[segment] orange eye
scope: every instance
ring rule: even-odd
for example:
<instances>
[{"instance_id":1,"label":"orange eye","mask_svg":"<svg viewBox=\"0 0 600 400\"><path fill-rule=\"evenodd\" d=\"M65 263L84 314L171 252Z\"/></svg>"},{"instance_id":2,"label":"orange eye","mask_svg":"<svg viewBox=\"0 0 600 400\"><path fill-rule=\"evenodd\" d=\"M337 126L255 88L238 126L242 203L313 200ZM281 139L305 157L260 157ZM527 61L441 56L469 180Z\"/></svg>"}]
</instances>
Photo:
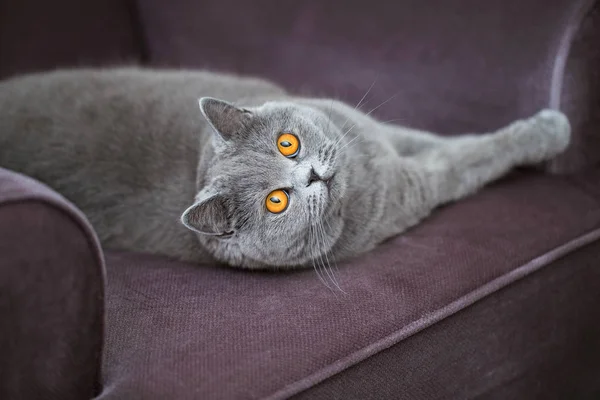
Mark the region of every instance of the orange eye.
<instances>
[{"instance_id":1,"label":"orange eye","mask_svg":"<svg viewBox=\"0 0 600 400\"><path fill-rule=\"evenodd\" d=\"M300 145L299 140L296 136L290 133L282 133L278 138L277 142L277 146L281 154L289 158L295 157L298 153L300 149Z\"/></svg>"},{"instance_id":2,"label":"orange eye","mask_svg":"<svg viewBox=\"0 0 600 400\"><path fill-rule=\"evenodd\" d=\"M276 214L283 212L287 208L289 201L289 197L288 193L284 190L279 189L273 191L267 196L266 201L266 207L269 212Z\"/></svg>"}]
</instances>

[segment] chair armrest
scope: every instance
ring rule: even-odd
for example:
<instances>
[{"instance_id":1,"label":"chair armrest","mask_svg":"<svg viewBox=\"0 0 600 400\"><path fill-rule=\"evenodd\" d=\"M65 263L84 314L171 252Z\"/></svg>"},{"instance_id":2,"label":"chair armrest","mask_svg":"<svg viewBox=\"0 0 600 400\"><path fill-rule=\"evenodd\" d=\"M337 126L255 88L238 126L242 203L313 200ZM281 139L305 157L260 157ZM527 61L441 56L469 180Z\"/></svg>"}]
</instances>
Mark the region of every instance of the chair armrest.
<instances>
[{"instance_id":1,"label":"chair armrest","mask_svg":"<svg viewBox=\"0 0 600 400\"><path fill-rule=\"evenodd\" d=\"M82 214L65 199L44 185L28 177L0 168L0 355L0 398L7 399L88 399L93 397L99 389L102 350L105 270L101 248L94 232Z\"/></svg>"},{"instance_id":2,"label":"chair armrest","mask_svg":"<svg viewBox=\"0 0 600 400\"><path fill-rule=\"evenodd\" d=\"M550 168L555 172L574 172L600 163L600 0L581 0L582 5L571 15L556 56L551 99L551 106L563 110L569 117L573 131L573 140L568 150L551 163Z\"/></svg>"}]
</instances>

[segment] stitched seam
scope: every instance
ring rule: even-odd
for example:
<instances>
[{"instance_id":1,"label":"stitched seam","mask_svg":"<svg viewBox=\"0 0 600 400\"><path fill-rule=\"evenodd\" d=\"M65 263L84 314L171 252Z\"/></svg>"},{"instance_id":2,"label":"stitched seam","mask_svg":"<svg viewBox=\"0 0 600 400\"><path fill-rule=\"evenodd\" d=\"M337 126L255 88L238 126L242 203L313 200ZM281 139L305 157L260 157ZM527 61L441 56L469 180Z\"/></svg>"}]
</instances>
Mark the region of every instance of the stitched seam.
<instances>
[{"instance_id":1,"label":"stitched seam","mask_svg":"<svg viewBox=\"0 0 600 400\"><path fill-rule=\"evenodd\" d=\"M359 350L352 353L301 379L295 381L270 395L262 398L268 400L284 399L302 392L329 378L334 376L376 354L399 343L407 338L460 311L489 296L515 282L539 270L545 266L595 241L600 239L600 227L573 239L490 281L480 286L474 290L462 296L443 307L439 308L401 328L391 334L368 345Z\"/></svg>"},{"instance_id":2,"label":"stitched seam","mask_svg":"<svg viewBox=\"0 0 600 400\"><path fill-rule=\"evenodd\" d=\"M583 21L592 10L597 0L589 0L586 4L575 10L568 20L565 28L565 32L559 40L557 55L555 56L551 79L550 108L556 109L560 109L565 70L568 59L570 54L571 48L577 33Z\"/></svg>"}]
</instances>

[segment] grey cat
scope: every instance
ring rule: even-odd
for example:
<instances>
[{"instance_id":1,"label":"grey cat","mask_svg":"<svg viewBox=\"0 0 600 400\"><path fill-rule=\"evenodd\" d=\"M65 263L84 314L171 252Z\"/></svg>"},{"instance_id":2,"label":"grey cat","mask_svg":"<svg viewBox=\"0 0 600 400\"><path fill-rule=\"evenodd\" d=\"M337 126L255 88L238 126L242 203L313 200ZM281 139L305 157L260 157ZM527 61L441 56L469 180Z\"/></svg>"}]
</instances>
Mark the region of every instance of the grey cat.
<instances>
[{"instance_id":1,"label":"grey cat","mask_svg":"<svg viewBox=\"0 0 600 400\"><path fill-rule=\"evenodd\" d=\"M546 110L489 134L446 138L396 125L385 124L348 105L335 100L294 97L276 85L257 79L190 71L157 71L128 68L101 70L65 70L16 78L0 83L0 165L40 179L75 203L88 217L105 247L155 253L197 263L212 259L244 268L287 268L325 264L355 256L418 223L437 206L467 196L517 166L534 165L550 159L566 149L571 135L568 119L558 111Z\"/></svg>"}]
</instances>

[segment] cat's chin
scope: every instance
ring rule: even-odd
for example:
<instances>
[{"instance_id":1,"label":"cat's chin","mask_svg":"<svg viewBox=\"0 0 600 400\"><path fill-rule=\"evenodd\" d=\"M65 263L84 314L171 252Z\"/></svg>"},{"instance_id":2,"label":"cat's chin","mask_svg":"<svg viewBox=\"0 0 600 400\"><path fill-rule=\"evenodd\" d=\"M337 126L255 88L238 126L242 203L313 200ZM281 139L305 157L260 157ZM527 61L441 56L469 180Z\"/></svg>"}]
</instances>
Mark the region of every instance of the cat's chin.
<instances>
[{"instance_id":1,"label":"cat's chin","mask_svg":"<svg viewBox=\"0 0 600 400\"><path fill-rule=\"evenodd\" d=\"M279 272L281 273L298 271L303 270L310 268L310 265L274 265L266 264L253 260L241 265L236 265L226 264L226 266L237 269L244 270L260 272L262 271L267 272Z\"/></svg>"},{"instance_id":2,"label":"cat's chin","mask_svg":"<svg viewBox=\"0 0 600 400\"><path fill-rule=\"evenodd\" d=\"M219 261L223 266L243 270L254 271L277 272L288 272L302 270L309 268L311 265L311 261L307 259L305 263L280 263L276 264L254 259L245 255L240 257L236 257L237 261L227 260L222 259Z\"/></svg>"},{"instance_id":3,"label":"cat's chin","mask_svg":"<svg viewBox=\"0 0 600 400\"><path fill-rule=\"evenodd\" d=\"M225 259L215 258L220 259L220 262L229 267L243 270L262 271L285 272L299 271L309 269L314 267L315 260L324 257L324 254L309 258L285 262L279 261L272 262L257 260L245 255L240 255L236 257L236 261L231 260L231 258ZM331 249L327 253L331 259L332 256Z\"/></svg>"},{"instance_id":4,"label":"cat's chin","mask_svg":"<svg viewBox=\"0 0 600 400\"><path fill-rule=\"evenodd\" d=\"M316 228L316 232L322 232L320 237L326 240L318 240L318 245L314 241L301 246L304 250L291 251L285 252L277 251L272 254L280 254L269 259L262 259L259 255L265 251L258 251L256 243L248 240L240 240L235 234L228 238L204 235L196 232L197 238L201 246L214 260L223 265L237 269L254 270L287 271L313 268L314 260L326 256L336 258L334 250L344 231L343 206L340 202L331 205L313 226L307 230ZM313 254L317 247L319 254ZM313 241L319 237L312 236ZM289 257L282 257L287 253Z\"/></svg>"},{"instance_id":5,"label":"cat's chin","mask_svg":"<svg viewBox=\"0 0 600 400\"><path fill-rule=\"evenodd\" d=\"M344 197L346 192L347 187L345 177L343 172L335 173L327 184L327 193L329 201L333 204L340 203Z\"/></svg>"},{"instance_id":6,"label":"cat's chin","mask_svg":"<svg viewBox=\"0 0 600 400\"><path fill-rule=\"evenodd\" d=\"M235 239L221 239L196 233L201 245L210 255L215 261L225 267L233 268L242 270L263 271L278 271L283 272L288 271L299 270L307 268L311 260L306 260L306 265L301 260L297 262L272 262L256 259L241 250L239 246L235 243Z\"/></svg>"}]
</instances>

